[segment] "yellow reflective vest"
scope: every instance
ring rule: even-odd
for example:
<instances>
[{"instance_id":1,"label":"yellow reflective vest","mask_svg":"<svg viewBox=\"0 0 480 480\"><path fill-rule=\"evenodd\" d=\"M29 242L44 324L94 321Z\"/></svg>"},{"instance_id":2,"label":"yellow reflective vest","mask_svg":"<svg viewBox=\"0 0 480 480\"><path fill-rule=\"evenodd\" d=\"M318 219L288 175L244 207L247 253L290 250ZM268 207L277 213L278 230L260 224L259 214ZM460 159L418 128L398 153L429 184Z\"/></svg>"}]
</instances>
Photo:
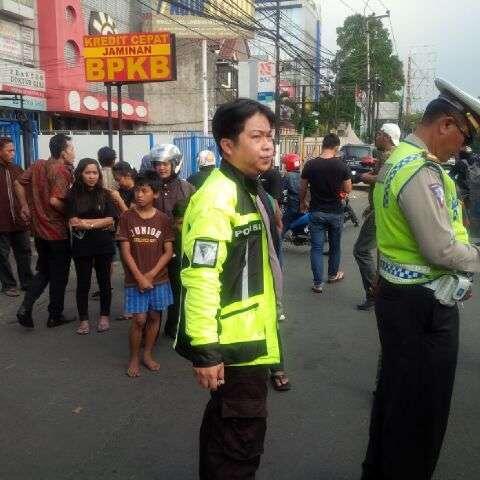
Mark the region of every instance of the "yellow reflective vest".
<instances>
[{"instance_id":1,"label":"yellow reflective vest","mask_svg":"<svg viewBox=\"0 0 480 480\"><path fill-rule=\"evenodd\" d=\"M221 167L212 172L204 184L191 198L183 221L182 240L182 302L179 326L175 347L176 351L190 360L196 366L206 367L220 363L239 366L279 364L280 352L277 325L277 305L274 281L270 265L268 239L266 228L255 202L257 191L255 182L224 161Z\"/></svg>"},{"instance_id":2,"label":"yellow reflective vest","mask_svg":"<svg viewBox=\"0 0 480 480\"><path fill-rule=\"evenodd\" d=\"M457 241L468 244L468 235L463 224L461 206L457 198L456 187L454 182L440 165L428 160L428 152L416 146L406 142L401 142L388 159L384 166L383 177L377 181L374 192L374 198L377 244L380 254L379 267L380 275L391 283L400 284L421 284L430 282L445 274L451 273L428 263L421 253L420 249L407 221L398 203L398 198L404 187L420 169L430 166L437 170L442 180L446 206L451 222L453 233Z\"/></svg>"}]
</instances>

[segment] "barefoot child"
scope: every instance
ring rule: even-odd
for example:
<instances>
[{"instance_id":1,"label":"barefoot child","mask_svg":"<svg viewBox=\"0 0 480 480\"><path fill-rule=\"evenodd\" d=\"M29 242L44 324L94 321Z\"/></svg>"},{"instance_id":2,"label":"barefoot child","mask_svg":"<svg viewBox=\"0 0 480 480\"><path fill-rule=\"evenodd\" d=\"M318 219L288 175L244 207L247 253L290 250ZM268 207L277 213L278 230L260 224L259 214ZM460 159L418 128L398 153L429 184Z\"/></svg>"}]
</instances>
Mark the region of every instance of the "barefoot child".
<instances>
[{"instance_id":1,"label":"barefoot child","mask_svg":"<svg viewBox=\"0 0 480 480\"><path fill-rule=\"evenodd\" d=\"M121 253L125 268L125 314L133 314L130 332L130 361L127 372L130 377L139 377L140 365L140 353L142 337L142 331L145 325L145 345L142 359L144 366L153 371L159 370L160 366L152 357L152 350L160 325L161 312L173 302L172 293L168 276L167 265L172 257L174 236L171 227L169 218L154 207L154 202L158 198L160 185L157 174L153 172L147 172L135 178L135 209L124 212L120 218L117 239L121 244Z\"/></svg>"}]
</instances>

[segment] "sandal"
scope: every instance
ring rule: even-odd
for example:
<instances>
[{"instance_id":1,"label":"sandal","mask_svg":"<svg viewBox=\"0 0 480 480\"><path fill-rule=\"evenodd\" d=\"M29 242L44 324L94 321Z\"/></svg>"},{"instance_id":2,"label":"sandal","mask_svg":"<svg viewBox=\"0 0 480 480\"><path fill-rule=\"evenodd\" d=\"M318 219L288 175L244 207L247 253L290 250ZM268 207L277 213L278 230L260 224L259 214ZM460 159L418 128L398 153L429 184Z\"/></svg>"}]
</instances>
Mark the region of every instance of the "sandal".
<instances>
[{"instance_id":1,"label":"sandal","mask_svg":"<svg viewBox=\"0 0 480 480\"><path fill-rule=\"evenodd\" d=\"M109 320L107 319L100 319L100 320L97 327L97 332L100 333L104 333L110 329Z\"/></svg>"},{"instance_id":2,"label":"sandal","mask_svg":"<svg viewBox=\"0 0 480 480\"><path fill-rule=\"evenodd\" d=\"M344 272L338 271L335 276L330 276L328 279L328 283L335 283L343 280L344 278Z\"/></svg>"},{"instance_id":3,"label":"sandal","mask_svg":"<svg viewBox=\"0 0 480 480\"><path fill-rule=\"evenodd\" d=\"M77 330L76 331L77 334L82 335L86 335L90 333L90 326L88 320L84 320L82 321L81 321L79 326Z\"/></svg>"},{"instance_id":4,"label":"sandal","mask_svg":"<svg viewBox=\"0 0 480 480\"><path fill-rule=\"evenodd\" d=\"M288 391L291 389L291 385L287 376L285 372L276 372L271 375L270 380L273 388L277 391Z\"/></svg>"}]
</instances>

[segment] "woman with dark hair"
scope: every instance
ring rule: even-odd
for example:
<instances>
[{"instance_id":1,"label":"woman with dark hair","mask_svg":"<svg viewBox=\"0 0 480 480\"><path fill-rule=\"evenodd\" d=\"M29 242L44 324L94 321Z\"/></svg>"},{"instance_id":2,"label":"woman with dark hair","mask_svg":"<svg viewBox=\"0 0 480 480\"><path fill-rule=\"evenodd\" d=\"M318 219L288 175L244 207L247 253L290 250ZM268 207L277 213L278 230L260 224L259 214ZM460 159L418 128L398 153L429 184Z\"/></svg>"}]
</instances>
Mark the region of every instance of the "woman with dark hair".
<instances>
[{"instance_id":1,"label":"woman with dark hair","mask_svg":"<svg viewBox=\"0 0 480 480\"><path fill-rule=\"evenodd\" d=\"M74 174L74 182L67 198L67 214L71 231L72 247L72 256L74 260L77 276L77 286L76 297L80 323L77 333L81 335L88 334L90 330L88 310L88 298L91 282L92 269L95 267L100 293L100 317L97 329L99 333L109 330L109 320L111 300L111 288L110 271L113 256L115 252L114 243L114 220L118 213L110 194L103 186L103 181L101 169L97 161L89 158L84 158L79 163Z\"/></svg>"}]
</instances>

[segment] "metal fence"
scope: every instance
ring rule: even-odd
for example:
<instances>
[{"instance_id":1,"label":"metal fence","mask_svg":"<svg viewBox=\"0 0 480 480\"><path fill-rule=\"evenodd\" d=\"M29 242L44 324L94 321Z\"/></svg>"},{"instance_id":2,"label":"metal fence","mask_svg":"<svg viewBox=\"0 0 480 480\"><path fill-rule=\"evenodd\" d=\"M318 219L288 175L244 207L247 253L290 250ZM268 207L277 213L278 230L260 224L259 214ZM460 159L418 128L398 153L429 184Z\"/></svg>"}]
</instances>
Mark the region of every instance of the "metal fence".
<instances>
[{"instance_id":1,"label":"metal fence","mask_svg":"<svg viewBox=\"0 0 480 480\"><path fill-rule=\"evenodd\" d=\"M183 154L183 164L180 173L180 177L184 179L197 172L198 170L197 158L200 151L205 150L210 150L215 153L215 156L218 164L220 160L220 156L214 138L210 136L199 135L195 133L175 137L173 141Z\"/></svg>"},{"instance_id":2,"label":"metal fence","mask_svg":"<svg viewBox=\"0 0 480 480\"><path fill-rule=\"evenodd\" d=\"M15 154L14 163L24 168L25 161L23 135L27 135L31 136L31 141L26 142L26 144L30 150L28 158L32 161L35 161L38 157L38 136L37 125L35 121L25 122L23 130L19 121L7 119L0 119L0 136L10 137L15 147Z\"/></svg>"}]
</instances>

